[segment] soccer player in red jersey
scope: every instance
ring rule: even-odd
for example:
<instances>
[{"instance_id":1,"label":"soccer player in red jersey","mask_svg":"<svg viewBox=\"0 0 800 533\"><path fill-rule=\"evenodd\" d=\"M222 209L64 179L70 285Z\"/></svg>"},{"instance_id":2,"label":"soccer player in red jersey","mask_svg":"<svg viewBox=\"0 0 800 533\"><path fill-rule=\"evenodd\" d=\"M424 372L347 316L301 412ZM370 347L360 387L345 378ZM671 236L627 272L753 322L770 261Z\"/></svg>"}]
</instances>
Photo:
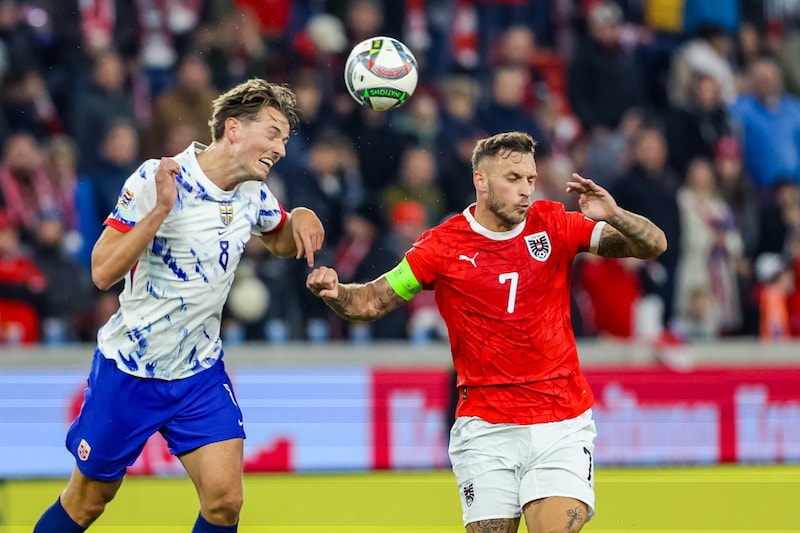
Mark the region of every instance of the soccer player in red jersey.
<instances>
[{"instance_id":1,"label":"soccer player in red jersey","mask_svg":"<svg viewBox=\"0 0 800 533\"><path fill-rule=\"evenodd\" d=\"M562 204L548 201L531 202L537 175L534 153L535 141L524 132L503 133L478 141L472 154L473 180L478 202L422 235L395 268L367 284L340 284L335 269L318 267L307 277L307 287L345 320L372 321L386 315L424 289L432 289L447 327L459 390L456 420L451 430L449 454L460 492L466 532L516 532L523 513L529 532L554 531L579 532L594 513L593 458L595 428L591 412L594 398L580 367L570 316L571 267L577 252L588 252L607 257L654 258L665 251L668 243L662 230L645 218L620 208L610 194L591 180L574 174L566 189L578 194L581 213L567 212Z\"/></svg>"}]
</instances>

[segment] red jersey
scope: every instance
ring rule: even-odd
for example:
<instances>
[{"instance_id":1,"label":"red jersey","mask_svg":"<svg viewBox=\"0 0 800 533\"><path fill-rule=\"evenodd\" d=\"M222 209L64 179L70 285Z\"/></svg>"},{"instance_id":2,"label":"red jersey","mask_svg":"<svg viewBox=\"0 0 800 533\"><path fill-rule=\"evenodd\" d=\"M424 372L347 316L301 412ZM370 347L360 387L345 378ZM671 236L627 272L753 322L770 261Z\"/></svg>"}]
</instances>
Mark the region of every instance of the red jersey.
<instances>
[{"instance_id":1,"label":"red jersey","mask_svg":"<svg viewBox=\"0 0 800 533\"><path fill-rule=\"evenodd\" d=\"M508 232L493 232L479 225L473 217L474 205L423 234L405 256L416 278L425 288L434 290L437 304L447 325L453 360L458 376L459 398L456 416L477 416L489 422L527 424L557 421L575 417L592 406L594 399L579 364L576 344L571 324L570 291L573 259L578 252L596 250L603 225L574 212L566 212L562 203L538 201L531 208L525 221Z\"/></svg>"}]
</instances>

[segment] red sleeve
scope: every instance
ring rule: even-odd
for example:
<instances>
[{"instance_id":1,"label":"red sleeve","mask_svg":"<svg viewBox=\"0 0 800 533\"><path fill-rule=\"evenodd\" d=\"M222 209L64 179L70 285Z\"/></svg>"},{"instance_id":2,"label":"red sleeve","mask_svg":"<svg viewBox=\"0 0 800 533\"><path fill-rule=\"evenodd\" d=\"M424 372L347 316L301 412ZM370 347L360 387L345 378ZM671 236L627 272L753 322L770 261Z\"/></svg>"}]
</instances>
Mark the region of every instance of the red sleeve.
<instances>
[{"instance_id":1,"label":"red sleeve","mask_svg":"<svg viewBox=\"0 0 800 533\"><path fill-rule=\"evenodd\" d=\"M589 251L592 240L593 232L597 226L598 222L588 218L579 212L565 212L565 223L567 231L565 232L568 244L573 254L580 252L585 252Z\"/></svg>"},{"instance_id":2,"label":"red sleeve","mask_svg":"<svg viewBox=\"0 0 800 533\"><path fill-rule=\"evenodd\" d=\"M110 217L105 220L104 224L117 230L123 233L129 232L133 227L132 225L128 225L121 221Z\"/></svg>"},{"instance_id":3,"label":"red sleeve","mask_svg":"<svg viewBox=\"0 0 800 533\"><path fill-rule=\"evenodd\" d=\"M411 249L406 252L405 256L416 278L425 288L429 288L435 281L439 270L438 265L438 258L440 255L438 243L439 241L438 236L434 230L428 230L413 244Z\"/></svg>"},{"instance_id":4,"label":"red sleeve","mask_svg":"<svg viewBox=\"0 0 800 533\"><path fill-rule=\"evenodd\" d=\"M269 235L274 234L280 231L285 224L285 223L288 218L288 214L285 210L282 205L279 205L281 213L281 218L279 222L276 227L271 230L267 232L262 232L262 235Z\"/></svg>"}]
</instances>

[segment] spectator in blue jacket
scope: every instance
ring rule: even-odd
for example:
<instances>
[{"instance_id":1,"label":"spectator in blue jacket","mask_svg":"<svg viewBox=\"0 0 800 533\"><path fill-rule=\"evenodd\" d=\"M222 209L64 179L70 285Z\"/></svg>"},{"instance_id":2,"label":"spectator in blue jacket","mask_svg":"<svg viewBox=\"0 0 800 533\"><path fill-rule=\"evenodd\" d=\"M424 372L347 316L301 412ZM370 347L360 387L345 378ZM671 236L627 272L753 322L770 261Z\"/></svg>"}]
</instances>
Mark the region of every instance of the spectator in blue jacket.
<instances>
[{"instance_id":1,"label":"spectator in blue jacket","mask_svg":"<svg viewBox=\"0 0 800 533\"><path fill-rule=\"evenodd\" d=\"M788 178L800 183L800 100L785 92L781 72L776 62L769 58L761 58L752 64L748 77L750 91L741 95L732 107L732 111L742 124L744 155L745 165L756 186L765 191L771 188L779 178Z\"/></svg>"}]
</instances>

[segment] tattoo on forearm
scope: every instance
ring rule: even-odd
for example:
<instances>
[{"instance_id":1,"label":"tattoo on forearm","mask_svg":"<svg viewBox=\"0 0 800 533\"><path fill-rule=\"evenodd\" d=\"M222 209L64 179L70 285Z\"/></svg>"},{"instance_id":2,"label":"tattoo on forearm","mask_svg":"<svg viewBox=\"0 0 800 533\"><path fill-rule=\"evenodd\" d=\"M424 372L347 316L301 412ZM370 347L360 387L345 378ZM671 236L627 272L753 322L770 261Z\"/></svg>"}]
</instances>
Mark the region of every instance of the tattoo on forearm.
<instances>
[{"instance_id":1,"label":"tattoo on forearm","mask_svg":"<svg viewBox=\"0 0 800 533\"><path fill-rule=\"evenodd\" d=\"M387 284L386 292L380 291L380 285L368 284L344 284L339 286L339 296L337 300L325 298L325 303L339 316L347 320L356 321L372 321L382 317L406 302Z\"/></svg>"},{"instance_id":2,"label":"tattoo on forearm","mask_svg":"<svg viewBox=\"0 0 800 533\"><path fill-rule=\"evenodd\" d=\"M623 215L607 222L621 234L622 239L615 235L602 238L598 250L599 254L606 257L626 257L633 256L641 258L651 258L657 256L661 251L659 245L662 234L661 230L647 218L624 210Z\"/></svg>"},{"instance_id":3,"label":"tattoo on forearm","mask_svg":"<svg viewBox=\"0 0 800 533\"><path fill-rule=\"evenodd\" d=\"M328 299L330 298L324 298L325 303L340 317L346 319L350 318L347 311L351 307L353 298L351 291L341 291L341 293L338 300Z\"/></svg>"},{"instance_id":4,"label":"tattoo on forearm","mask_svg":"<svg viewBox=\"0 0 800 533\"><path fill-rule=\"evenodd\" d=\"M616 234L602 238L598 247L598 255L610 258L622 258L631 256L632 252L625 238L618 234Z\"/></svg>"},{"instance_id":5,"label":"tattoo on forearm","mask_svg":"<svg viewBox=\"0 0 800 533\"><path fill-rule=\"evenodd\" d=\"M571 532L580 530L583 519L583 515L581 507L574 507L576 508L566 510L568 521L564 531ZM577 525L578 525L577 529L572 529Z\"/></svg>"},{"instance_id":6,"label":"tattoo on forearm","mask_svg":"<svg viewBox=\"0 0 800 533\"><path fill-rule=\"evenodd\" d=\"M516 533L519 526L519 519L489 519L487 520L482 520L468 524L466 529L467 533Z\"/></svg>"}]
</instances>

